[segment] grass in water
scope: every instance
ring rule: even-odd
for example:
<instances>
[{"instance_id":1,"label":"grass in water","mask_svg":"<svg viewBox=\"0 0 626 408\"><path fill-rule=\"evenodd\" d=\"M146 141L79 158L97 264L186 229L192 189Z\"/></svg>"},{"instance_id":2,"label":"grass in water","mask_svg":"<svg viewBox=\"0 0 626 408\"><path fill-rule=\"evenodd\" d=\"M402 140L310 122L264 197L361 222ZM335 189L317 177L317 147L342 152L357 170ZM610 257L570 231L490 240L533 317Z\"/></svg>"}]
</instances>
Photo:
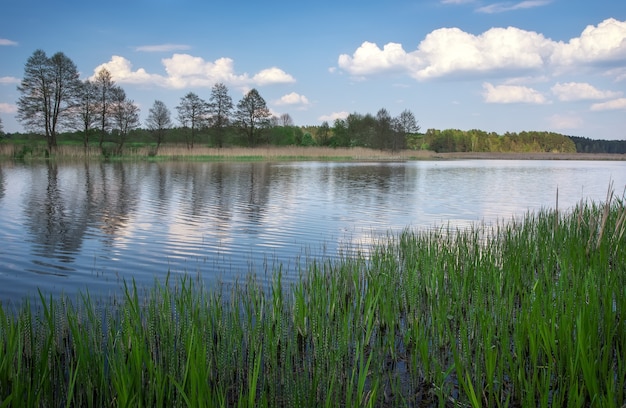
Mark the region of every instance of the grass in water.
<instances>
[{"instance_id":1,"label":"grass in water","mask_svg":"<svg viewBox=\"0 0 626 408\"><path fill-rule=\"evenodd\" d=\"M41 297L41 305L28 305L10 311L0 307L0 406L235 406L248 407L387 406L558 407L581 406L620 407L626 402L626 254L624 237L626 213L624 201L610 193L605 204L582 203L570 212L544 210L496 227L476 226L467 230L408 231L382 238L370 256L354 256L332 261L310 261L295 284L284 288L280 269L276 270L269 285L262 286L252 277L228 287L204 288L198 279L187 277L142 289L129 282L122 298L101 303L85 295L74 301Z\"/></svg>"}]
</instances>

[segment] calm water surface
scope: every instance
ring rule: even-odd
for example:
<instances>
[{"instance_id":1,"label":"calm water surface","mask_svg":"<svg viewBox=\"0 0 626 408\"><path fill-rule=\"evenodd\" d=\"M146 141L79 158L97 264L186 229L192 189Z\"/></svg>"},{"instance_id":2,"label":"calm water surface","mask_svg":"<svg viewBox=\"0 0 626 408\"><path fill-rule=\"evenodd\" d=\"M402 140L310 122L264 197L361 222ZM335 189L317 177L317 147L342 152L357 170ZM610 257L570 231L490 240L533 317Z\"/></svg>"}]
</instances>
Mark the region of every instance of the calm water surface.
<instances>
[{"instance_id":1,"label":"calm water surface","mask_svg":"<svg viewBox=\"0 0 626 408\"><path fill-rule=\"evenodd\" d=\"M45 293L73 295L87 289L92 296L119 293L121 282L134 279L140 284L150 285L170 273L199 275L208 285L235 280L253 272L264 280L268 272L281 265L288 281L297 277L297 267L310 258L335 256L367 245L389 232L446 225L465 227L478 222L491 223L548 207L554 207L558 188L560 209L570 208L582 199L603 201L612 179L617 196L622 196L626 185L626 162L566 161L470 161L425 161L401 163L338 163L316 162L271 163L148 163L30 164L0 163L0 299L3 303L37 295L38 288Z\"/></svg>"}]
</instances>

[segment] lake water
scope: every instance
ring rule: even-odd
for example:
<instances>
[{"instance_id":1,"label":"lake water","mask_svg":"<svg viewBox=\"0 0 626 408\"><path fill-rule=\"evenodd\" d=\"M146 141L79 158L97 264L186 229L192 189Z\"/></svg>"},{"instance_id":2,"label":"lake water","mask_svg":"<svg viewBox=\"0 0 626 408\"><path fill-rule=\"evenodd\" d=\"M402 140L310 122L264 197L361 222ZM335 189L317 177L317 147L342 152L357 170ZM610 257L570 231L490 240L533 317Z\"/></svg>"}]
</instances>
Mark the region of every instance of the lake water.
<instances>
[{"instance_id":1,"label":"lake water","mask_svg":"<svg viewBox=\"0 0 626 408\"><path fill-rule=\"evenodd\" d=\"M571 208L582 199L604 201L611 180L617 196L623 196L626 180L626 162L574 161L459 160L386 163L285 162L271 163L140 163L34 164L0 163L0 301L4 304L42 293L74 295L87 289L92 296L107 296L118 293L124 280L148 286L168 275L189 274L202 279L210 286L220 281L231 282L253 272L263 279L281 264L287 281L295 279L298 266L310 258L333 257L356 248L364 249L379 237L408 228L421 229L445 225L464 227L481 222L492 223L555 205L558 188L559 209Z\"/></svg>"}]
</instances>

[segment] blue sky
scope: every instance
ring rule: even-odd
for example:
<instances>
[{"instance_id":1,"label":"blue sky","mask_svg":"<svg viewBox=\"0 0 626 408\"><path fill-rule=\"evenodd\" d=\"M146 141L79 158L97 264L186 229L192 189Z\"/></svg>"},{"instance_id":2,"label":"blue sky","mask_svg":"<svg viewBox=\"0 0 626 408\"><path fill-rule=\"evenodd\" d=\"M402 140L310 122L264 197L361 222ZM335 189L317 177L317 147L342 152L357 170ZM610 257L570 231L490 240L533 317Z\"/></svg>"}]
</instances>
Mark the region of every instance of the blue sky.
<instances>
[{"instance_id":1,"label":"blue sky","mask_svg":"<svg viewBox=\"0 0 626 408\"><path fill-rule=\"evenodd\" d=\"M545 130L598 139L626 139L626 0L417 0L273 1L127 0L97 1L3 0L0 4L0 115L6 132L23 131L15 116L19 85L27 58L38 48L51 55L60 50L75 62L84 80L102 67L108 68L114 79L141 108L143 121L156 98L166 103L175 119L179 99L191 90L208 101L213 83L224 82L236 104L249 89L256 87L274 114L289 113L297 125L318 125L353 112L374 114L385 107L394 117L407 108L414 113L423 131L429 128L481 129L500 133L527 130Z\"/></svg>"}]
</instances>

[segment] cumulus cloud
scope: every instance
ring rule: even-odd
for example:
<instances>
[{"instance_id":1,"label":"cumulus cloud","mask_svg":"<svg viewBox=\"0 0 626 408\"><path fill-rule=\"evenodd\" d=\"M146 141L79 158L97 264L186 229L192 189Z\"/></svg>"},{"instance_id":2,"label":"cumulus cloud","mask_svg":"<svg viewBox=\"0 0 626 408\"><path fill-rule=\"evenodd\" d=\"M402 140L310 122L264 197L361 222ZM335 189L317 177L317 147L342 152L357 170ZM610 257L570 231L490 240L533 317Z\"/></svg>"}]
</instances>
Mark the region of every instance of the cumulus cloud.
<instances>
[{"instance_id":1,"label":"cumulus cloud","mask_svg":"<svg viewBox=\"0 0 626 408\"><path fill-rule=\"evenodd\" d=\"M94 70L94 75L89 79L94 79L99 71L104 68L110 72L112 77L116 82L123 83L137 84L146 83L152 83L163 84L164 80L161 76L154 74L149 74L142 68L133 71L131 62L123 57L114 55L109 62L97 66Z\"/></svg>"},{"instance_id":2,"label":"cumulus cloud","mask_svg":"<svg viewBox=\"0 0 626 408\"><path fill-rule=\"evenodd\" d=\"M8 39L0 38L0 46L14 46L18 45L18 43L14 41Z\"/></svg>"},{"instance_id":3,"label":"cumulus cloud","mask_svg":"<svg viewBox=\"0 0 626 408\"><path fill-rule=\"evenodd\" d=\"M340 55L338 62L340 67L353 75L367 75L385 71L408 69L413 65L421 65L415 54L407 54L400 43L388 43L381 49L374 43L366 41L354 52L352 56L345 54Z\"/></svg>"},{"instance_id":4,"label":"cumulus cloud","mask_svg":"<svg viewBox=\"0 0 626 408\"><path fill-rule=\"evenodd\" d=\"M342 112L334 112L330 114L327 115L323 115L318 118L319 121L326 121L332 124L336 119L344 119L348 117L349 113L345 111L340 111Z\"/></svg>"},{"instance_id":5,"label":"cumulus cloud","mask_svg":"<svg viewBox=\"0 0 626 408\"><path fill-rule=\"evenodd\" d=\"M273 67L268 69L264 69L252 77L252 82L258 85L265 85L279 83L292 83L296 81L293 77L277 67Z\"/></svg>"},{"instance_id":6,"label":"cumulus cloud","mask_svg":"<svg viewBox=\"0 0 626 408\"><path fill-rule=\"evenodd\" d=\"M517 103L539 104L543 104L547 103L546 98L539 92L531 88L523 86L507 85L501 85L495 86L490 83L484 83L483 86L484 91L483 96L486 103L498 103L502 104Z\"/></svg>"},{"instance_id":7,"label":"cumulus cloud","mask_svg":"<svg viewBox=\"0 0 626 408\"><path fill-rule=\"evenodd\" d=\"M626 110L626 98L620 98L612 100L606 102L596 103L591 106L591 110L594 111L617 110Z\"/></svg>"},{"instance_id":8,"label":"cumulus cloud","mask_svg":"<svg viewBox=\"0 0 626 408\"><path fill-rule=\"evenodd\" d=\"M273 102L277 105L308 105L309 101L307 97L294 92L282 96L279 100Z\"/></svg>"},{"instance_id":9,"label":"cumulus cloud","mask_svg":"<svg viewBox=\"0 0 626 408\"><path fill-rule=\"evenodd\" d=\"M18 84L20 83L20 79L15 77L6 76L4 77L0 77L0 84Z\"/></svg>"},{"instance_id":10,"label":"cumulus cloud","mask_svg":"<svg viewBox=\"0 0 626 408\"><path fill-rule=\"evenodd\" d=\"M626 61L626 21L621 21L611 18L602 22L596 26L591 25L587 26L579 37L573 38L567 43L560 42L556 44L550 60L554 65L569 66L574 66L579 63L596 64L600 64L608 62L613 62Z\"/></svg>"},{"instance_id":11,"label":"cumulus cloud","mask_svg":"<svg viewBox=\"0 0 626 408\"><path fill-rule=\"evenodd\" d=\"M457 28L445 28L436 30L426 36L419 46L417 53L428 63L423 67L412 70L411 75L419 79L435 78L458 73L486 73L498 70L504 70L517 71L541 68L551 49L551 42L540 34L511 27L506 28L493 28L478 36L467 33Z\"/></svg>"},{"instance_id":12,"label":"cumulus cloud","mask_svg":"<svg viewBox=\"0 0 626 408\"><path fill-rule=\"evenodd\" d=\"M177 89L189 87L210 87L219 82L229 85L244 88L279 83L292 83L296 80L281 69L274 67L263 70L251 77L247 74L236 74L234 67L234 61L229 58L220 58L212 62L187 54L175 54L168 58L161 59L167 75L151 74L142 68L134 70L130 61L122 56L113 56L109 62L99 65L94 71L94 77L100 69L107 68L116 82L136 84L148 84Z\"/></svg>"},{"instance_id":13,"label":"cumulus cloud","mask_svg":"<svg viewBox=\"0 0 626 408\"><path fill-rule=\"evenodd\" d=\"M489 5L481 7L476 10L478 12L490 14L519 10L533 8L543 6L550 4L553 0L528 0L515 3L511 2L502 2Z\"/></svg>"},{"instance_id":14,"label":"cumulus cloud","mask_svg":"<svg viewBox=\"0 0 626 408\"><path fill-rule=\"evenodd\" d=\"M189 45L179 44L175 44L165 43L167 44L151 45L147 45L139 46L135 48L136 51L147 52L169 52L189 50L191 48Z\"/></svg>"},{"instance_id":15,"label":"cumulus cloud","mask_svg":"<svg viewBox=\"0 0 626 408\"><path fill-rule=\"evenodd\" d=\"M0 103L0 113L7 113L12 114L17 112L17 106L12 104L4 103Z\"/></svg>"},{"instance_id":16,"label":"cumulus cloud","mask_svg":"<svg viewBox=\"0 0 626 408\"><path fill-rule=\"evenodd\" d=\"M341 54L338 58L338 68L354 76L363 76L386 72L403 72L419 80L425 80L457 75L487 76L493 74L518 76L523 73L544 73L548 69L580 68L580 64L601 65L607 62L615 62L626 61L626 23L613 19L607 19L598 25L587 27L580 36L572 39L566 43L552 40L539 33L513 27L501 28L492 28L478 35L468 33L458 28L440 28L429 33L419 44L416 50L407 52L400 43L391 42L381 47L374 43L365 41L351 54ZM531 2L516 3L517 7L529 7Z\"/></svg>"},{"instance_id":17,"label":"cumulus cloud","mask_svg":"<svg viewBox=\"0 0 626 408\"><path fill-rule=\"evenodd\" d=\"M248 78L246 74L237 75L234 71L234 61L229 58L219 58L213 62L207 61L200 57L195 57L188 54L175 54L170 58L166 58L162 60L167 74L167 86L174 88L197 87L209 87L218 82L238 86L248 83Z\"/></svg>"},{"instance_id":18,"label":"cumulus cloud","mask_svg":"<svg viewBox=\"0 0 626 408\"><path fill-rule=\"evenodd\" d=\"M566 83L558 83L551 88L552 91L560 101L572 101L596 99L606 99L618 97L621 93L607 90L605 91L599 90L587 83L570 82Z\"/></svg>"}]
</instances>

